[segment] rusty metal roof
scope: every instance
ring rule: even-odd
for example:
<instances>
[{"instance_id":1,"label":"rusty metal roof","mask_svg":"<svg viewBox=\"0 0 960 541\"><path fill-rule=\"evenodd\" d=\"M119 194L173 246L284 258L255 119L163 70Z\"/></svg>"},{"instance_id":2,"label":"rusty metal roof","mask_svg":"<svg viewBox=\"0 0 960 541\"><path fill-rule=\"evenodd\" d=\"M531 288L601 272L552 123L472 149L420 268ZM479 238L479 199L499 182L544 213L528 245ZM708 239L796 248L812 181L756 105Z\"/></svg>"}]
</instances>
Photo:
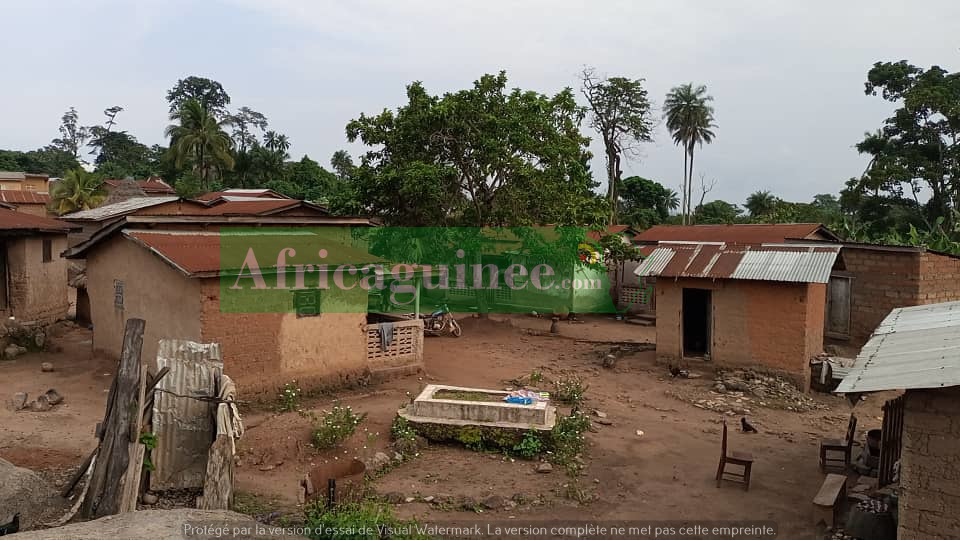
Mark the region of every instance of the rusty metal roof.
<instances>
[{"instance_id":1,"label":"rusty metal roof","mask_svg":"<svg viewBox=\"0 0 960 541\"><path fill-rule=\"evenodd\" d=\"M167 205L147 207L137 211L136 215L147 216L267 216L278 212L295 210L304 211L309 215L329 215L328 211L322 207L298 200L288 199L272 199L262 198L237 201L220 198L211 201L187 200L178 201L176 205Z\"/></svg>"},{"instance_id":2,"label":"rusty metal roof","mask_svg":"<svg viewBox=\"0 0 960 541\"><path fill-rule=\"evenodd\" d=\"M17 231L26 232L45 232L66 233L75 227L60 220L37 216L18 211L0 208L0 231L9 232Z\"/></svg>"},{"instance_id":3,"label":"rusty metal roof","mask_svg":"<svg viewBox=\"0 0 960 541\"><path fill-rule=\"evenodd\" d=\"M736 244L782 243L789 239L815 239L839 241L838 237L820 223L796 223L794 224L736 224L680 226L674 225L656 225L635 236L633 241L645 244L660 242L686 241L691 242L722 242Z\"/></svg>"},{"instance_id":4,"label":"rusty metal roof","mask_svg":"<svg viewBox=\"0 0 960 541\"><path fill-rule=\"evenodd\" d=\"M960 302L948 302L895 309L884 319L861 350L851 371L836 388L836 393L852 393L902 389L918 389L960 386Z\"/></svg>"},{"instance_id":5,"label":"rusty metal roof","mask_svg":"<svg viewBox=\"0 0 960 541\"><path fill-rule=\"evenodd\" d=\"M46 204L50 202L50 197L48 193L42 192L36 192L16 190L0 190L0 201L7 203L20 204Z\"/></svg>"},{"instance_id":6,"label":"rusty metal roof","mask_svg":"<svg viewBox=\"0 0 960 541\"><path fill-rule=\"evenodd\" d=\"M63 220L74 221L99 221L111 219L123 216L134 212L141 209L166 203L178 200L179 198L175 196L156 196L152 197L135 197L118 202L97 207L92 209L75 212L63 216Z\"/></svg>"},{"instance_id":7,"label":"rusty metal roof","mask_svg":"<svg viewBox=\"0 0 960 541\"><path fill-rule=\"evenodd\" d=\"M639 276L651 276L681 278L731 279L810 283L826 283L839 251L840 246L771 244L753 245L728 245L724 243L661 243L634 272Z\"/></svg>"}]
</instances>

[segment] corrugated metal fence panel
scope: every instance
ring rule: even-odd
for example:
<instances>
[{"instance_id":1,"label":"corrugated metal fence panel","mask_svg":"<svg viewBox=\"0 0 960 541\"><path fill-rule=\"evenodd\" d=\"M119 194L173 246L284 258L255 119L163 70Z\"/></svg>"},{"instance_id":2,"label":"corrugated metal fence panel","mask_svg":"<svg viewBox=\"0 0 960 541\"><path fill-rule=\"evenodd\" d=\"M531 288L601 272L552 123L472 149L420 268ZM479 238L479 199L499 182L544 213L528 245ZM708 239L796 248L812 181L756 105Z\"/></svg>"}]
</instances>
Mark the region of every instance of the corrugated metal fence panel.
<instances>
[{"instance_id":1,"label":"corrugated metal fence panel","mask_svg":"<svg viewBox=\"0 0 960 541\"><path fill-rule=\"evenodd\" d=\"M157 447L151 452L155 468L150 477L150 490L164 490L203 487L209 448L215 437L215 402L200 400L191 397L212 398L217 396L217 383L223 371L222 355L219 344L204 344L183 340L162 339L159 344L156 371L168 366L170 371L159 383L154 391L153 430L157 437Z\"/></svg>"}]
</instances>

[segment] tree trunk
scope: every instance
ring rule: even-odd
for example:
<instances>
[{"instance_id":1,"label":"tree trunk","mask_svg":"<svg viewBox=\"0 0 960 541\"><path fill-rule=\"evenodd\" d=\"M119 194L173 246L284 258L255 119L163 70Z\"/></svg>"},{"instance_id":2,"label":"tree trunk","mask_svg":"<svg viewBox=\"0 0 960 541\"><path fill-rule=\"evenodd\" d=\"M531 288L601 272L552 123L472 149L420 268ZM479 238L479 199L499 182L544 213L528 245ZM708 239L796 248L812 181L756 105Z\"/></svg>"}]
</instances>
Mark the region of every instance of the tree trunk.
<instances>
[{"instance_id":1,"label":"tree trunk","mask_svg":"<svg viewBox=\"0 0 960 541\"><path fill-rule=\"evenodd\" d=\"M684 158L684 163L683 178L681 190L681 221L682 225L687 225L687 192L688 178L687 180L688 172L688 154L685 144L683 148Z\"/></svg>"},{"instance_id":2,"label":"tree trunk","mask_svg":"<svg viewBox=\"0 0 960 541\"><path fill-rule=\"evenodd\" d=\"M606 149L607 159L608 189L608 197L610 201L611 208L610 215L610 223L611 225L615 224L616 217L617 203L616 189L617 177L616 172L618 168L616 161L616 154L608 145Z\"/></svg>"},{"instance_id":3,"label":"tree trunk","mask_svg":"<svg viewBox=\"0 0 960 541\"><path fill-rule=\"evenodd\" d=\"M689 153L689 163L688 186L688 204L689 224L692 225L695 223L693 209L691 208L692 192L692 181L694 169L694 150L691 145Z\"/></svg>"}]
</instances>

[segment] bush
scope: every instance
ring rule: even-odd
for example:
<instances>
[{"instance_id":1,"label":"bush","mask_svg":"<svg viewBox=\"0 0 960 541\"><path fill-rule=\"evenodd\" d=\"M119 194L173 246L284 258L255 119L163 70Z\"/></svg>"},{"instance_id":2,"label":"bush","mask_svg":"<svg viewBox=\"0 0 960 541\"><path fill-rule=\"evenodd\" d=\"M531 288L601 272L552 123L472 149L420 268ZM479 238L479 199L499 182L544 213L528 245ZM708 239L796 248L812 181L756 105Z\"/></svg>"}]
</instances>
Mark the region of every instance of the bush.
<instances>
[{"instance_id":1,"label":"bush","mask_svg":"<svg viewBox=\"0 0 960 541\"><path fill-rule=\"evenodd\" d=\"M577 376L568 376L554 382L555 388L555 393L557 400L570 405L579 406L583 401L585 393L588 387L583 382L581 378Z\"/></svg>"},{"instance_id":2,"label":"bush","mask_svg":"<svg viewBox=\"0 0 960 541\"><path fill-rule=\"evenodd\" d=\"M566 467L568 473L572 476L578 474L580 469L579 456L585 448L585 439L584 432L589 429L590 421L587 415L580 412L575 412L568 416L559 416L551 433L552 447L552 462Z\"/></svg>"},{"instance_id":3,"label":"bush","mask_svg":"<svg viewBox=\"0 0 960 541\"><path fill-rule=\"evenodd\" d=\"M394 449L406 458L416 455L419 450L418 435L405 418L397 414L391 426L391 436L394 441Z\"/></svg>"},{"instance_id":4,"label":"bush","mask_svg":"<svg viewBox=\"0 0 960 541\"><path fill-rule=\"evenodd\" d=\"M522 458L531 459L540 454L544 447L544 443L538 434L535 431L531 430L525 433L521 442L513 447L513 452Z\"/></svg>"},{"instance_id":5,"label":"bush","mask_svg":"<svg viewBox=\"0 0 960 541\"><path fill-rule=\"evenodd\" d=\"M300 399L302 391L298 386L296 380L291 381L279 389L278 398L278 411L285 412L295 411L299 409Z\"/></svg>"},{"instance_id":6,"label":"bush","mask_svg":"<svg viewBox=\"0 0 960 541\"><path fill-rule=\"evenodd\" d=\"M319 505L309 507L306 511L306 528L311 539L409 539L426 538L417 531L420 526L415 520L404 521L395 517L390 507L383 503L367 501L361 503L345 504L329 509Z\"/></svg>"},{"instance_id":7,"label":"bush","mask_svg":"<svg viewBox=\"0 0 960 541\"><path fill-rule=\"evenodd\" d=\"M312 444L319 449L328 449L337 445L355 432L358 425L365 419L366 414L355 414L350 406L342 406L338 404L329 411L325 411L322 417L315 426L312 435Z\"/></svg>"}]
</instances>

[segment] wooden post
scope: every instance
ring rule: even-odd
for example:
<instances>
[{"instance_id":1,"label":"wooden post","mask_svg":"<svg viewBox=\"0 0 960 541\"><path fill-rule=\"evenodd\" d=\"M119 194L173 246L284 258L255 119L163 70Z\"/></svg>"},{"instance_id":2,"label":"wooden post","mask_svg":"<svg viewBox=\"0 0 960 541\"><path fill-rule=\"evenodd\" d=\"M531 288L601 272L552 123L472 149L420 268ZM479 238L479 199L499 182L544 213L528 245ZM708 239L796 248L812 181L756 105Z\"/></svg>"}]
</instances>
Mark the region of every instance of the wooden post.
<instances>
[{"instance_id":1,"label":"wooden post","mask_svg":"<svg viewBox=\"0 0 960 541\"><path fill-rule=\"evenodd\" d=\"M224 434L219 434L211 447L208 459L203 493L198 499L198 509L230 509L233 500L234 465L233 444L231 436Z\"/></svg>"},{"instance_id":2,"label":"wooden post","mask_svg":"<svg viewBox=\"0 0 960 541\"><path fill-rule=\"evenodd\" d=\"M82 515L87 518L96 518L121 512L122 482L130 464L131 443L136 441L140 435L132 432L138 428L141 411L141 398L143 390L141 371L141 352L145 321L141 319L128 319L126 323L121 356L115 380L115 397L109 404L101 429L99 450L82 508Z\"/></svg>"},{"instance_id":3,"label":"wooden post","mask_svg":"<svg viewBox=\"0 0 960 541\"><path fill-rule=\"evenodd\" d=\"M421 278L415 278L415 297L414 301L415 305L415 319L419 319L420 315L420 300L421 282Z\"/></svg>"}]
</instances>

